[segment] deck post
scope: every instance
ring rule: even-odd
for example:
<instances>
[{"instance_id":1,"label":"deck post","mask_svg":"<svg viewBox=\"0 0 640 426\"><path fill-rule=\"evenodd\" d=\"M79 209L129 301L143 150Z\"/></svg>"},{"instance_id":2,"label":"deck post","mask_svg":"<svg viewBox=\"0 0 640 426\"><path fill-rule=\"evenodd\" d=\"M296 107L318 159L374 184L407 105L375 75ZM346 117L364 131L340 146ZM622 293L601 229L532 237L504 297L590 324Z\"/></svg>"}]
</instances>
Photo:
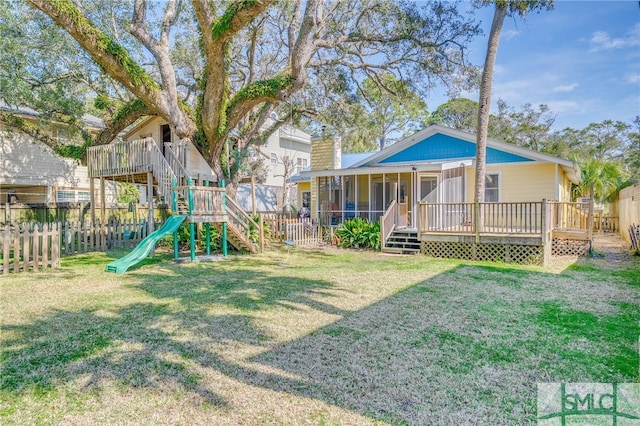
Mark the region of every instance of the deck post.
<instances>
[{"instance_id":1,"label":"deck post","mask_svg":"<svg viewBox=\"0 0 640 426\"><path fill-rule=\"evenodd\" d=\"M547 241L547 220L548 222L547 213L547 200L543 198L542 202L541 211L541 236L542 244L545 245Z\"/></svg>"},{"instance_id":2,"label":"deck post","mask_svg":"<svg viewBox=\"0 0 640 426\"><path fill-rule=\"evenodd\" d=\"M228 253L227 240L227 221L223 221L221 227L222 228L221 235L221 247L223 256L226 257ZM222 194L222 208L225 215L226 215L226 190ZM224 189L226 186L224 180L220 180L220 187Z\"/></svg>"},{"instance_id":3,"label":"deck post","mask_svg":"<svg viewBox=\"0 0 640 426\"><path fill-rule=\"evenodd\" d=\"M481 217L480 212L480 204L478 200L475 200L474 209L474 222L475 238L475 242L476 244L480 242L480 225L481 227L480 220Z\"/></svg>"},{"instance_id":4,"label":"deck post","mask_svg":"<svg viewBox=\"0 0 640 426\"><path fill-rule=\"evenodd\" d=\"M99 182L100 192L100 224L101 246L104 251L107 247L106 236L107 231L106 214L106 204L105 185L105 181L103 177L101 177Z\"/></svg>"},{"instance_id":5,"label":"deck post","mask_svg":"<svg viewBox=\"0 0 640 426\"><path fill-rule=\"evenodd\" d=\"M188 211L190 222L189 227L190 225L190 260L193 261L195 260L195 223L191 220L192 218L194 200L193 187L193 182L192 178L188 178L188 187L189 185L188 194Z\"/></svg>"},{"instance_id":6,"label":"deck post","mask_svg":"<svg viewBox=\"0 0 640 426\"><path fill-rule=\"evenodd\" d=\"M263 253L265 244L264 237L264 224L263 213L259 213L258 217L259 223L259 237L260 253Z\"/></svg>"},{"instance_id":7,"label":"deck post","mask_svg":"<svg viewBox=\"0 0 640 426\"><path fill-rule=\"evenodd\" d=\"M172 178L172 203L171 207L174 214L178 214L177 191L175 188L177 186L177 182L176 178ZM173 233L173 241L174 259L177 259L179 256L179 248L178 233L177 228Z\"/></svg>"},{"instance_id":8,"label":"deck post","mask_svg":"<svg viewBox=\"0 0 640 426\"><path fill-rule=\"evenodd\" d=\"M547 199L543 199L541 209L541 240L543 251L543 258L542 260L543 266L547 266L550 260L551 256L551 248L552 240L549 235L551 217L549 217L550 210L548 204Z\"/></svg>"},{"instance_id":9,"label":"deck post","mask_svg":"<svg viewBox=\"0 0 640 426\"><path fill-rule=\"evenodd\" d=\"M208 221L205 225L206 252L207 256L211 256L211 237L210 224ZM209 181L205 181L204 184L205 187L209 187ZM209 210L211 206L207 206L207 210Z\"/></svg>"},{"instance_id":10,"label":"deck post","mask_svg":"<svg viewBox=\"0 0 640 426\"><path fill-rule=\"evenodd\" d=\"M96 217L95 204L96 200L95 193L95 179L92 177L89 178L90 194L90 202L91 206L90 211L90 215L91 225L95 224Z\"/></svg>"},{"instance_id":11,"label":"deck post","mask_svg":"<svg viewBox=\"0 0 640 426\"><path fill-rule=\"evenodd\" d=\"M148 216L148 235L154 231L154 220L153 197L153 176L152 172L147 172L147 194Z\"/></svg>"},{"instance_id":12,"label":"deck post","mask_svg":"<svg viewBox=\"0 0 640 426\"><path fill-rule=\"evenodd\" d=\"M105 184L103 176L102 178L101 176L99 185L100 193L100 219L102 224L106 223L105 222L106 212L106 205L105 198L106 200L105 191Z\"/></svg>"}]
</instances>

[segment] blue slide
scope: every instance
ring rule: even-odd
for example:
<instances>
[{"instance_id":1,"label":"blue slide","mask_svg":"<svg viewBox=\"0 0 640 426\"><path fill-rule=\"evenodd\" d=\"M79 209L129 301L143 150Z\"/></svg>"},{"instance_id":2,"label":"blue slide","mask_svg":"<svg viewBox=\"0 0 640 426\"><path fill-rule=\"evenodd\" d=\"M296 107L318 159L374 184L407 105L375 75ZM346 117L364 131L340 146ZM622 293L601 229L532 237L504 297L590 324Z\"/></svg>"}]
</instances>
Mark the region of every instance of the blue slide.
<instances>
[{"instance_id":1,"label":"blue slide","mask_svg":"<svg viewBox=\"0 0 640 426\"><path fill-rule=\"evenodd\" d=\"M162 226L142 240L129 254L119 259L108 264L106 267L106 272L124 273L131 267L144 260L155 246L158 241L165 236L171 234L179 228L186 218L186 216L175 215L168 218Z\"/></svg>"}]
</instances>

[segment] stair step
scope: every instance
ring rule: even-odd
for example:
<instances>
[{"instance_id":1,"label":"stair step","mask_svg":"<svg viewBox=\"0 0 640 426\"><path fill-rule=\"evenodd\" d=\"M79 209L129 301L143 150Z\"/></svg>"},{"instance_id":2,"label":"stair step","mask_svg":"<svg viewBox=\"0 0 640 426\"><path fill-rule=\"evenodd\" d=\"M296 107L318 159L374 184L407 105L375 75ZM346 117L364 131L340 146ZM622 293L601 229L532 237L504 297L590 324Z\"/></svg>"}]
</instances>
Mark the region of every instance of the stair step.
<instances>
[{"instance_id":1,"label":"stair step","mask_svg":"<svg viewBox=\"0 0 640 426\"><path fill-rule=\"evenodd\" d=\"M406 254L415 254L420 252L420 250L404 248L386 247L381 250L381 251L385 253Z\"/></svg>"},{"instance_id":2,"label":"stair step","mask_svg":"<svg viewBox=\"0 0 640 426\"><path fill-rule=\"evenodd\" d=\"M387 247L395 248L399 248L411 250L418 250L418 252L421 248L421 246L419 245L408 245L390 244L388 243L384 245Z\"/></svg>"},{"instance_id":3,"label":"stair step","mask_svg":"<svg viewBox=\"0 0 640 426\"><path fill-rule=\"evenodd\" d=\"M419 243L419 240L415 239L407 238L400 238L392 236L388 238L387 241L403 242L412 243Z\"/></svg>"},{"instance_id":4,"label":"stair step","mask_svg":"<svg viewBox=\"0 0 640 426\"><path fill-rule=\"evenodd\" d=\"M421 250L421 243L418 238L417 232L415 230L395 229L388 238L385 244L385 248L383 252L393 253L412 254L419 253Z\"/></svg>"},{"instance_id":5,"label":"stair step","mask_svg":"<svg viewBox=\"0 0 640 426\"><path fill-rule=\"evenodd\" d=\"M405 243L420 243L420 241L416 239L400 238L389 237L387 240L388 241L393 241L401 243L407 242Z\"/></svg>"}]
</instances>

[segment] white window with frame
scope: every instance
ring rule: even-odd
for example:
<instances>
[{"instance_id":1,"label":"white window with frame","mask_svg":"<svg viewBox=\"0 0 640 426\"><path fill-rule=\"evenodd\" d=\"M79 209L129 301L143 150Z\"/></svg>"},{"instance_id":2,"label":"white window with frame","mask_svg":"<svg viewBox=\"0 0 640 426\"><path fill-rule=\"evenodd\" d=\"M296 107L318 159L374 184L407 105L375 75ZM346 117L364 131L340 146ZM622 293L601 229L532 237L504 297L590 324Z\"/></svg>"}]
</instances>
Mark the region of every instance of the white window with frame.
<instances>
[{"instance_id":1,"label":"white window with frame","mask_svg":"<svg viewBox=\"0 0 640 426\"><path fill-rule=\"evenodd\" d=\"M500 183L501 177L499 172L485 173L485 202L500 202Z\"/></svg>"},{"instance_id":2,"label":"white window with frame","mask_svg":"<svg viewBox=\"0 0 640 426\"><path fill-rule=\"evenodd\" d=\"M89 191L63 190L56 190L56 202L86 202L90 201L90 195Z\"/></svg>"},{"instance_id":3,"label":"white window with frame","mask_svg":"<svg viewBox=\"0 0 640 426\"><path fill-rule=\"evenodd\" d=\"M270 160L271 164L277 164L278 162L278 158L277 153L273 152L271 152L270 155Z\"/></svg>"}]
</instances>

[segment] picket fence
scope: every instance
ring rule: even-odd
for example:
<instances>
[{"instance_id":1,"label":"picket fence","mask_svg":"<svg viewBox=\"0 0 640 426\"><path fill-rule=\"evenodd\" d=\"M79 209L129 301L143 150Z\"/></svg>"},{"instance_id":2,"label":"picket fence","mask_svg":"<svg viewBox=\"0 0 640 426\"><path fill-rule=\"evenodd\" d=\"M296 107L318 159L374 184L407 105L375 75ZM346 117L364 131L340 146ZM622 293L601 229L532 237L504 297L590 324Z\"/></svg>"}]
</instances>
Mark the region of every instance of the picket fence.
<instances>
[{"instance_id":1,"label":"picket fence","mask_svg":"<svg viewBox=\"0 0 640 426\"><path fill-rule=\"evenodd\" d=\"M61 256L65 256L94 251L102 251L114 248L132 248L148 235L148 228L146 220L130 221L111 220L103 225L98 221L94 223L81 222L28 223L20 225L13 225L0 228L0 273L20 272L59 267Z\"/></svg>"},{"instance_id":2,"label":"picket fence","mask_svg":"<svg viewBox=\"0 0 640 426\"><path fill-rule=\"evenodd\" d=\"M92 223L87 221L82 222L27 223L19 225L6 225L0 228L0 274L5 274L53 268L60 266L60 257L95 251L103 251L115 248L132 248L148 235L148 225L146 220L121 220L113 219L102 225L99 221ZM322 228L308 218L292 218L287 215L263 215L263 222L269 226L271 241L292 243L298 245L319 244L322 240ZM154 229L158 228L162 223L155 223Z\"/></svg>"},{"instance_id":3,"label":"picket fence","mask_svg":"<svg viewBox=\"0 0 640 426\"><path fill-rule=\"evenodd\" d=\"M59 241L60 231L55 224L46 224L41 227L34 227L33 229L7 226L0 233L0 246L2 249L0 263L0 272L7 274L10 272L18 272L32 270L36 270L49 267L54 268L59 267L60 257L60 248Z\"/></svg>"},{"instance_id":4,"label":"picket fence","mask_svg":"<svg viewBox=\"0 0 640 426\"><path fill-rule=\"evenodd\" d=\"M271 240L281 242L287 242L297 244L316 244L322 241L322 228L308 218L292 218L287 215L275 215L277 214L267 215L263 214L263 220L269 227Z\"/></svg>"}]
</instances>

